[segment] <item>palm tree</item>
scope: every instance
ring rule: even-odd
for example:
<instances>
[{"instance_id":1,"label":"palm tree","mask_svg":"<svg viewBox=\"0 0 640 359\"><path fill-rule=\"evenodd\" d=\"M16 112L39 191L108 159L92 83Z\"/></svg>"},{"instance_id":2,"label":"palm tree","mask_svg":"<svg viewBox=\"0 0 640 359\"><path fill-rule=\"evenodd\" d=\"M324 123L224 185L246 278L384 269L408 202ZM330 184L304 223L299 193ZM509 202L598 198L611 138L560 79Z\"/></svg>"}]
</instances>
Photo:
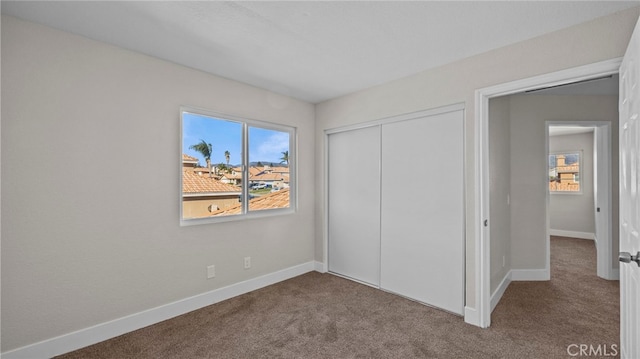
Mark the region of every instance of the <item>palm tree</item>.
<instances>
[{"instance_id":1,"label":"palm tree","mask_svg":"<svg viewBox=\"0 0 640 359\"><path fill-rule=\"evenodd\" d=\"M204 157L207 164L207 167L209 171L209 176L212 177L211 166L212 144L210 143L207 144L204 140L200 140L202 141L198 144L192 145L188 148L199 152Z\"/></svg>"},{"instance_id":2,"label":"palm tree","mask_svg":"<svg viewBox=\"0 0 640 359\"><path fill-rule=\"evenodd\" d=\"M227 166L228 167L229 167L230 157L230 153L227 149L227 151L225 151L224 155L226 160Z\"/></svg>"},{"instance_id":3,"label":"palm tree","mask_svg":"<svg viewBox=\"0 0 640 359\"><path fill-rule=\"evenodd\" d=\"M280 164L284 163L288 165L289 159L289 151L283 151L285 152L281 152L283 156L280 158L281 160Z\"/></svg>"}]
</instances>

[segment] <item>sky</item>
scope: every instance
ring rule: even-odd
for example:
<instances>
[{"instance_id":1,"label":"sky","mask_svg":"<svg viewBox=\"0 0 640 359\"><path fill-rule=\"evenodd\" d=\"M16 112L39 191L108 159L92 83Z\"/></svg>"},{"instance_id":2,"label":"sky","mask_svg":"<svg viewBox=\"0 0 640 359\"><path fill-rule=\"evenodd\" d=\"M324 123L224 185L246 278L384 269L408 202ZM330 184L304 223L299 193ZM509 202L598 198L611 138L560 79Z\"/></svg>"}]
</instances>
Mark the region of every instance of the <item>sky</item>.
<instances>
[{"instance_id":1,"label":"sky","mask_svg":"<svg viewBox=\"0 0 640 359\"><path fill-rule=\"evenodd\" d=\"M579 154L575 153L565 153L565 164L569 165L575 163L579 161ZM550 154L549 159L549 168L552 169L556 167L556 155L552 154Z\"/></svg>"},{"instance_id":2,"label":"sky","mask_svg":"<svg viewBox=\"0 0 640 359\"><path fill-rule=\"evenodd\" d=\"M202 139L207 143L211 143L213 148L211 159L212 164L226 163L225 151L230 151L230 165L239 165L242 161L241 155L242 141L242 123L200 115L185 112L183 116L183 128L182 153L198 158L201 166L207 166L204 157L198 152L188 148L193 145L200 143ZM281 163L282 152L289 150L289 133L272 130L249 126L249 162Z\"/></svg>"}]
</instances>

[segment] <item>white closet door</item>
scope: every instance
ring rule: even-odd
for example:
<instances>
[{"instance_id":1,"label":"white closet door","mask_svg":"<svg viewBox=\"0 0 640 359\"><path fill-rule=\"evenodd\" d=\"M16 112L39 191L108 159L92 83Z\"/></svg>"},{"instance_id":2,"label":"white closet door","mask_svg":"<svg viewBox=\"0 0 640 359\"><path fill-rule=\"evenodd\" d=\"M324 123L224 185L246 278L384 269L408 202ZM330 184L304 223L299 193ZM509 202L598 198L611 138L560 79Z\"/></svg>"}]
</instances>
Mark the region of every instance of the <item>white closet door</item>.
<instances>
[{"instance_id":1,"label":"white closet door","mask_svg":"<svg viewBox=\"0 0 640 359\"><path fill-rule=\"evenodd\" d=\"M379 287L380 249L380 126L366 128L331 134L328 137L328 165L329 201L328 205L329 243L329 271Z\"/></svg>"},{"instance_id":2,"label":"white closet door","mask_svg":"<svg viewBox=\"0 0 640 359\"><path fill-rule=\"evenodd\" d=\"M380 284L381 288L457 314L463 314L464 285L463 266L464 255L463 114L463 110L382 125L382 174L381 273Z\"/></svg>"}]
</instances>

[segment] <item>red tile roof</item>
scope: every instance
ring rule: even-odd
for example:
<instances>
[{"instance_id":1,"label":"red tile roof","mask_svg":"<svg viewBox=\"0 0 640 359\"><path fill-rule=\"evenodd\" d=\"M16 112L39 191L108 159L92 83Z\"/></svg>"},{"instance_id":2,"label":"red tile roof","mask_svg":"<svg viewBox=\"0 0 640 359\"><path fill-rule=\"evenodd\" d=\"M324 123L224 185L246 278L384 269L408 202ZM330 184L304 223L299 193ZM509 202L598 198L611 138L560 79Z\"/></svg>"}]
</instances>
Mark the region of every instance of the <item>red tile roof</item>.
<instances>
[{"instance_id":1,"label":"red tile roof","mask_svg":"<svg viewBox=\"0 0 640 359\"><path fill-rule=\"evenodd\" d=\"M198 162L198 159L194 157L184 154L182 154L182 161L185 162Z\"/></svg>"},{"instance_id":2,"label":"red tile roof","mask_svg":"<svg viewBox=\"0 0 640 359\"><path fill-rule=\"evenodd\" d=\"M262 172L262 170L256 167L249 167L249 175L252 176L257 175Z\"/></svg>"},{"instance_id":3,"label":"red tile roof","mask_svg":"<svg viewBox=\"0 0 640 359\"><path fill-rule=\"evenodd\" d=\"M249 206L250 210L258 210L278 208L289 208L289 202L290 192L288 187L279 191L273 192L266 195L254 198L249 201ZM242 209L242 204L229 208L212 212L211 216L222 215L240 214Z\"/></svg>"},{"instance_id":4,"label":"red tile roof","mask_svg":"<svg viewBox=\"0 0 640 359\"><path fill-rule=\"evenodd\" d=\"M284 180L286 176L281 175L283 174L271 173L265 173L258 175L250 176L250 180L253 181L280 181Z\"/></svg>"},{"instance_id":5,"label":"red tile roof","mask_svg":"<svg viewBox=\"0 0 640 359\"><path fill-rule=\"evenodd\" d=\"M182 189L184 194L206 194L213 195L223 193L229 193L240 194L241 190L240 188L230 184L223 183L216 179L209 177L208 173L204 173L200 175L190 170L183 170Z\"/></svg>"}]
</instances>

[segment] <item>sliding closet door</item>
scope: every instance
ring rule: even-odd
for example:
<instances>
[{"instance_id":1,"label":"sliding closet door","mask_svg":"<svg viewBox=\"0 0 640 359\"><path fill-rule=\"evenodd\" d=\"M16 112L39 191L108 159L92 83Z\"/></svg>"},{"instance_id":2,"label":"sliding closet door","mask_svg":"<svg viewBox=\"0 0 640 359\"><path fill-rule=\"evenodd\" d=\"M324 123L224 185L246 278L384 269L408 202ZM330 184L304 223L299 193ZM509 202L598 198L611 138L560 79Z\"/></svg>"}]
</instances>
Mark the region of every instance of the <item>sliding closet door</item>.
<instances>
[{"instance_id":1,"label":"sliding closet door","mask_svg":"<svg viewBox=\"0 0 640 359\"><path fill-rule=\"evenodd\" d=\"M330 134L328 138L328 184L329 188L328 213L329 271L373 285L379 286L380 250L380 126L366 128Z\"/></svg>"},{"instance_id":2,"label":"sliding closet door","mask_svg":"<svg viewBox=\"0 0 640 359\"><path fill-rule=\"evenodd\" d=\"M454 313L463 314L464 207L463 166L463 110L382 125L382 153L381 272L380 287L384 289Z\"/></svg>"}]
</instances>

